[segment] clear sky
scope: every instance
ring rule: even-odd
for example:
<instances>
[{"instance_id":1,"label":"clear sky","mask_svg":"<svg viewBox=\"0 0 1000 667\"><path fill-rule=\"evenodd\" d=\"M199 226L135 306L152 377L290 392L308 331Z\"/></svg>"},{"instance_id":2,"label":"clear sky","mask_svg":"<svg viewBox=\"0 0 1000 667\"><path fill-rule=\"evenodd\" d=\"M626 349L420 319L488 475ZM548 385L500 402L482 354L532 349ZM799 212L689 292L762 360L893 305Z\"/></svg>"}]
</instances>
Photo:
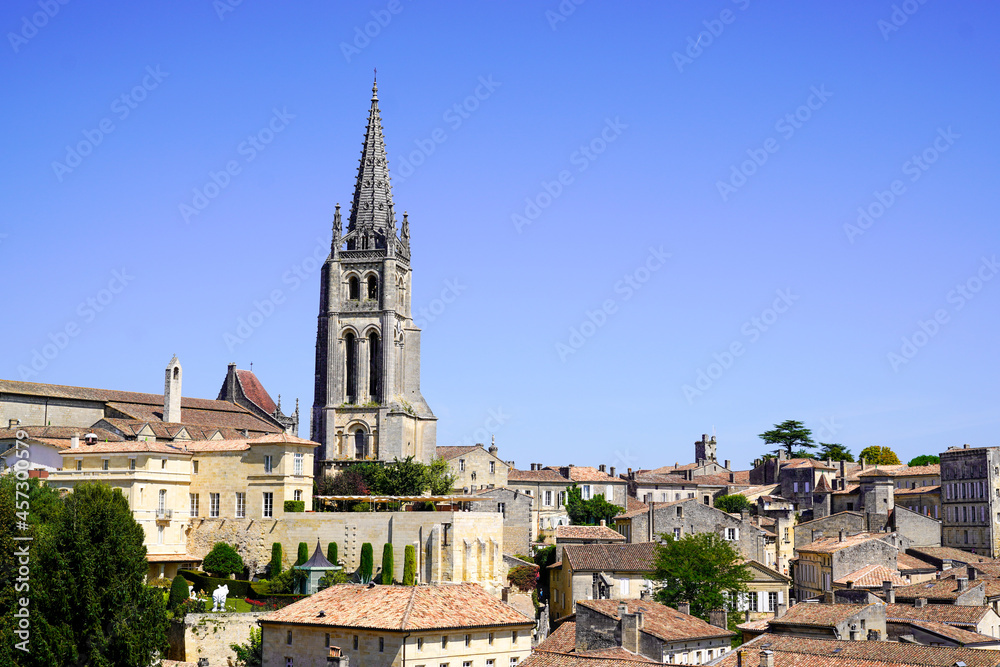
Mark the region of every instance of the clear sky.
<instances>
[{"instance_id":1,"label":"clear sky","mask_svg":"<svg viewBox=\"0 0 1000 667\"><path fill-rule=\"evenodd\" d=\"M700 433L717 433L720 456L744 466L764 449L757 435L785 418L801 420L824 442L891 446L903 460L958 444L998 445L1000 335L998 202L1000 9L994 3L943 1L805 3L715 0L708 2L293 2L182 0L163 2L8 0L0 9L3 109L0 238L7 323L1 334L0 378L162 393L164 366L175 352L184 366L184 395L215 398L231 361L252 369L288 412L298 397L309 436L319 272L313 256L326 258L334 203L350 204L375 67L397 211L411 214L416 321L423 327L422 388L439 419L438 444L496 440L502 456L525 468L531 462L649 468L690 459Z\"/></svg>"}]
</instances>

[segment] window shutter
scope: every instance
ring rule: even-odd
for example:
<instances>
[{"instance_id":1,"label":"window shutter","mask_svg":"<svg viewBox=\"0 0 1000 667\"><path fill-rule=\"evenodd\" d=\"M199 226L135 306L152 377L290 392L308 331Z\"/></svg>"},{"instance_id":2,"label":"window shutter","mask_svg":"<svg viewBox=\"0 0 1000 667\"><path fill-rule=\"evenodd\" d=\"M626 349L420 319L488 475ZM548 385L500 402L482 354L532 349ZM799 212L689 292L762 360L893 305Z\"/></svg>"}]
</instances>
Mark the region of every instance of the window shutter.
<instances>
[{"instance_id":1,"label":"window shutter","mask_svg":"<svg viewBox=\"0 0 1000 667\"><path fill-rule=\"evenodd\" d=\"M758 601L757 608L760 611L767 611L767 593L763 591L755 593L758 597Z\"/></svg>"},{"instance_id":2,"label":"window shutter","mask_svg":"<svg viewBox=\"0 0 1000 667\"><path fill-rule=\"evenodd\" d=\"M739 540L739 528L736 528L735 531L735 539L738 540Z\"/></svg>"},{"instance_id":3,"label":"window shutter","mask_svg":"<svg viewBox=\"0 0 1000 667\"><path fill-rule=\"evenodd\" d=\"M783 597L783 591L778 590L777 596L778 604L784 604Z\"/></svg>"}]
</instances>

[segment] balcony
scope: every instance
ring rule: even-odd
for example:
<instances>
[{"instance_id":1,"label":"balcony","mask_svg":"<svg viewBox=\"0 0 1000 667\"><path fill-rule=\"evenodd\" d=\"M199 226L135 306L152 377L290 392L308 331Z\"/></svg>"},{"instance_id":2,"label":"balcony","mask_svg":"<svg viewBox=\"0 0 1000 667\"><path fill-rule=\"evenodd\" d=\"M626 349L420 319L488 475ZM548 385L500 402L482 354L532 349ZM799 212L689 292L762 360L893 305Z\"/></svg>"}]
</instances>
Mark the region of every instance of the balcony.
<instances>
[{"instance_id":1,"label":"balcony","mask_svg":"<svg viewBox=\"0 0 1000 667\"><path fill-rule=\"evenodd\" d=\"M172 509L167 509L161 508L156 510L156 522L169 522L172 518Z\"/></svg>"}]
</instances>

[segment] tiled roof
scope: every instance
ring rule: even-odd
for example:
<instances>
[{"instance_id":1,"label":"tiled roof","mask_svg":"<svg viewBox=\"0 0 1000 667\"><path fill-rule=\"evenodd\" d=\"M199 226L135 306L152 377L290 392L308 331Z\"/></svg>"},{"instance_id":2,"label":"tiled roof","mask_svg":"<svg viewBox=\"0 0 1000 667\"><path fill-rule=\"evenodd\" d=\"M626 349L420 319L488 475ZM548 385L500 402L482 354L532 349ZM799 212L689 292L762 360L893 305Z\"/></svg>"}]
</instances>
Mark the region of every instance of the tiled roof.
<instances>
[{"instance_id":1,"label":"tiled roof","mask_svg":"<svg viewBox=\"0 0 1000 667\"><path fill-rule=\"evenodd\" d=\"M773 618L765 618L747 622L737 625L737 628L741 630L760 631L766 631L768 628L770 623Z\"/></svg>"},{"instance_id":2,"label":"tiled roof","mask_svg":"<svg viewBox=\"0 0 1000 667\"><path fill-rule=\"evenodd\" d=\"M172 454L183 456L188 455L186 451L166 443L141 441L127 441L121 442L100 443L93 445L81 444L77 449L71 448L65 449L59 452L62 456L69 457L89 454L108 453L137 453L148 452Z\"/></svg>"},{"instance_id":3,"label":"tiled roof","mask_svg":"<svg viewBox=\"0 0 1000 667\"><path fill-rule=\"evenodd\" d=\"M933 485L931 486L926 486L907 489L898 489L894 490L894 496L921 494L940 494L940 485Z\"/></svg>"},{"instance_id":4,"label":"tiled roof","mask_svg":"<svg viewBox=\"0 0 1000 667\"><path fill-rule=\"evenodd\" d=\"M649 664L649 660L641 656L630 654L628 658L617 657L613 658L600 655L569 653L560 653L541 651L537 650L519 663L518 667L636 667L636 665Z\"/></svg>"},{"instance_id":5,"label":"tiled roof","mask_svg":"<svg viewBox=\"0 0 1000 667\"><path fill-rule=\"evenodd\" d=\"M615 519L629 519L639 515L645 514L649 509L648 505L630 497L628 497L626 511L616 516Z\"/></svg>"},{"instance_id":6,"label":"tiled roof","mask_svg":"<svg viewBox=\"0 0 1000 667\"><path fill-rule=\"evenodd\" d=\"M634 481L638 484L680 485L685 485L689 486L696 485L697 481L689 481L679 475L667 473L647 472L643 473L636 473Z\"/></svg>"},{"instance_id":7,"label":"tiled roof","mask_svg":"<svg viewBox=\"0 0 1000 667\"><path fill-rule=\"evenodd\" d=\"M840 541L839 536L825 537L798 548L798 552L834 553L845 548L857 545L871 540L880 539L885 534L859 533L854 535L846 536L843 541Z\"/></svg>"},{"instance_id":8,"label":"tiled roof","mask_svg":"<svg viewBox=\"0 0 1000 667\"><path fill-rule=\"evenodd\" d=\"M151 563L168 562L201 562L204 558L188 554L147 554L146 557L147 562Z\"/></svg>"},{"instance_id":9,"label":"tiled roof","mask_svg":"<svg viewBox=\"0 0 1000 667\"><path fill-rule=\"evenodd\" d=\"M978 578L986 577L991 578L1000 578L1000 560L986 561L973 564L972 567L976 572ZM946 571L942 574L942 578L969 577L969 566L965 565L960 567L954 567Z\"/></svg>"},{"instance_id":10,"label":"tiled roof","mask_svg":"<svg viewBox=\"0 0 1000 667\"><path fill-rule=\"evenodd\" d=\"M106 417L96 423L101 424L106 424L122 434L127 439L134 439L147 428L159 439L172 440L177 438L183 432L187 434L188 439L197 440L203 440L212 439L217 432L222 439L235 439L245 437L243 431L230 427L219 427L180 423L173 423Z\"/></svg>"},{"instance_id":11,"label":"tiled roof","mask_svg":"<svg viewBox=\"0 0 1000 667\"><path fill-rule=\"evenodd\" d=\"M580 545L568 544L563 547L562 559L575 571L605 571L650 572L654 570L655 549L656 543L646 542L644 543L616 544L586 544Z\"/></svg>"},{"instance_id":12,"label":"tiled roof","mask_svg":"<svg viewBox=\"0 0 1000 667\"><path fill-rule=\"evenodd\" d=\"M0 429L0 440L7 439L14 439L19 431L26 432L30 438L43 439L47 442L66 440L65 446L69 446L69 442L73 435L79 435L81 442L86 434L93 433L97 436L99 441L123 441L122 437L108 430L102 428L80 427L34 426L23 426L25 427L5 428Z\"/></svg>"},{"instance_id":13,"label":"tiled roof","mask_svg":"<svg viewBox=\"0 0 1000 667\"><path fill-rule=\"evenodd\" d=\"M934 633L947 638L964 645L987 642L1000 642L997 638L979 633L979 632L966 630L952 625L930 621L910 621L909 624Z\"/></svg>"},{"instance_id":14,"label":"tiled roof","mask_svg":"<svg viewBox=\"0 0 1000 667\"><path fill-rule=\"evenodd\" d=\"M897 568L901 573L913 570L935 571L936 567L920 559L906 553L900 552L897 556Z\"/></svg>"},{"instance_id":15,"label":"tiled roof","mask_svg":"<svg viewBox=\"0 0 1000 667\"><path fill-rule=\"evenodd\" d=\"M904 465L881 466L874 468L870 468L858 474L859 477L870 476L881 476L900 477L924 475L940 475L940 464L931 464L933 465L917 466L911 467Z\"/></svg>"},{"instance_id":16,"label":"tiled roof","mask_svg":"<svg viewBox=\"0 0 1000 667\"><path fill-rule=\"evenodd\" d=\"M912 584L896 588L896 599L907 599L911 600L920 598L935 599L955 599L977 585L982 585L983 582L970 582L966 591L959 591L957 579L940 579Z\"/></svg>"},{"instance_id":17,"label":"tiled roof","mask_svg":"<svg viewBox=\"0 0 1000 667\"><path fill-rule=\"evenodd\" d=\"M840 490L835 490L832 495L853 495L859 493L860 488L860 484L856 483L847 483L844 489Z\"/></svg>"},{"instance_id":18,"label":"tiled roof","mask_svg":"<svg viewBox=\"0 0 1000 667\"><path fill-rule=\"evenodd\" d=\"M881 588L884 581L891 581L894 586L905 586L909 583L902 577L898 571L892 570L882 565L870 564L841 578L836 580L835 583L845 585L849 582L853 582L854 588Z\"/></svg>"},{"instance_id":19,"label":"tiled roof","mask_svg":"<svg viewBox=\"0 0 1000 667\"><path fill-rule=\"evenodd\" d=\"M521 482L541 482L566 484L569 481L561 475L557 471L547 468L540 470L525 470L511 469L508 473L508 483Z\"/></svg>"},{"instance_id":20,"label":"tiled roof","mask_svg":"<svg viewBox=\"0 0 1000 667\"><path fill-rule=\"evenodd\" d=\"M569 479L575 482L607 482L624 483L620 478L614 477L593 467L587 466L568 466Z\"/></svg>"},{"instance_id":21,"label":"tiled roof","mask_svg":"<svg viewBox=\"0 0 1000 667\"><path fill-rule=\"evenodd\" d=\"M619 621L618 610L619 605L625 605L630 613L643 612L642 632L667 642L734 636L733 632L714 626L697 617L684 614L670 607L657 603L644 600L578 600L577 607L584 606Z\"/></svg>"},{"instance_id":22,"label":"tiled roof","mask_svg":"<svg viewBox=\"0 0 1000 667\"><path fill-rule=\"evenodd\" d=\"M951 560L963 563L974 563L991 561L992 559L986 556L974 554L958 549L950 547L925 547L911 547L908 551L916 552L916 556L925 555L938 560Z\"/></svg>"},{"instance_id":23,"label":"tiled roof","mask_svg":"<svg viewBox=\"0 0 1000 667\"><path fill-rule=\"evenodd\" d=\"M436 457L441 458L445 460L449 460L468 453L476 449L481 449L481 445L473 445L471 446L436 446L435 451Z\"/></svg>"},{"instance_id":24,"label":"tiled roof","mask_svg":"<svg viewBox=\"0 0 1000 667\"><path fill-rule=\"evenodd\" d=\"M437 585L395 586L348 584L335 585L297 602L260 618L261 623L287 623L365 629L407 631L508 626L532 626L534 621L487 592L479 584L463 583Z\"/></svg>"},{"instance_id":25,"label":"tiled roof","mask_svg":"<svg viewBox=\"0 0 1000 667\"><path fill-rule=\"evenodd\" d=\"M816 485L814 492L819 493L831 493L832 489L830 485L825 476L821 476L819 481Z\"/></svg>"},{"instance_id":26,"label":"tiled roof","mask_svg":"<svg viewBox=\"0 0 1000 667\"><path fill-rule=\"evenodd\" d=\"M886 604L886 620L920 620L974 627L980 622L990 609L987 605L982 606L943 604L928 604L919 608L909 604Z\"/></svg>"},{"instance_id":27,"label":"tiled roof","mask_svg":"<svg viewBox=\"0 0 1000 667\"><path fill-rule=\"evenodd\" d=\"M836 467L832 465L827 465L825 461L816 459L801 458L797 459L786 459L786 463L780 467L784 468L793 469L810 468L824 470L836 470Z\"/></svg>"},{"instance_id":28,"label":"tiled roof","mask_svg":"<svg viewBox=\"0 0 1000 667\"><path fill-rule=\"evenodd\" d=\"M534 649L538 651L546 651L560 653L567 653L575 650L576 632L575 634L576 624L573 620L564 622L541 643Z\"/></svg>"},{"instance_id":29,"label":"tiled roof","mask_svg":"<svg viewBox=\"0 0 1000 667\"><path fill-rule=\"evenodd\" d=\"M176 442L174 446L192 452L232 451L245 451L254 446L261 446L286 444L313 447L319 446L319 444L299 437L284 433L266 434L259 437L223 440L185 441Z\"/></svg>"},{"instance_id":30,"label":"tiled roof","mask_svg":"<svg viewBox=\"0 0 1000 667\"><path fill-rule=\"evenodd\" d=\"M236 370L236 374L237 380L240 384L245 397L260 408L269 415L275 413L276 405L254 373L248 370Z\"/></svg>"},{"instance_id":31,"label":"tiled roof","mask_svg":"<svg viewBox=\"0 0 1000 667\"><path fill-rule=\"evenodd\" d=\"M882 641L855 641L812 639L787 635L764 634L741 646L738 650L746 651L750 666L758 664L760 651L765 649L773 651L775 667L904 667L909 666L952 667L961 660L969 667L997 667L1000 663L1000 652L957 647L940 647ZM724 667L734 667L737 663L737 649L713 664Z\"/></svg>"},{"instance_id":32,"label":"tiled roof","mask_svg":"<svg viewBox=\"0 0 1000 667\"><path fill-rule=\"evenodd\" d=\"M610 527L604 526L570 526L558 526L555 531L556 540L563 539L577 539L625 541L625 537Z\"/></svg>"},{"instance_id":33,"label":"tiled roof","mask_svg":"<svg viewBox=\"0 0 1000 667\"><path fill-rule=\"evenodd\" d=\"M867 604L832 604L798 603L788 609L784 616L770 620L772 625L786 625L820 627L833 627L855 616L871 605Z\"/></svg>"}]
</instances>

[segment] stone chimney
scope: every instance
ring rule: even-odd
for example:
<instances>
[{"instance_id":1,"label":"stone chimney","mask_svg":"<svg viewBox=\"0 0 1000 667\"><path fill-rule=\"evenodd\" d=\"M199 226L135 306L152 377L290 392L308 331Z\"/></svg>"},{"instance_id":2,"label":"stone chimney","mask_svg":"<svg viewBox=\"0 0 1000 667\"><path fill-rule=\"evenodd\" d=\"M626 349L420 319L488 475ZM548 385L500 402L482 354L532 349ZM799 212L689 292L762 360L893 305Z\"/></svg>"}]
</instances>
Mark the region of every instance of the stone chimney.
<instances>
[{"instance_id":1,"label":"stone chimney","mask_svg":"<svg viewBox=\"0 0 1000 667\"><path fill-rule=\"evenodd\" d=\"M735 473L731 472L729 474L729 482L731 483L735 483ZM727 464L727 467L728 469L728 465ZM728 460L727 463L728 464Z\"/></svg>"},{"instance_id":2,"label":"stone chimney","mask_svg":"<svg viewBox=\"0 0 1000 667\"><path fill-rule=\"evenodd\" d=\"M887 604L895 604L895 592L893 584L891 581L883 581L882 587L885 598Z\"/></svg>"},{"instance_id":3,"label":"stone chimney","mask_svg":"<svg viewBox=\"0 0 1000 667\"><path fill-rule=\"evenodd\" d=\"M775 664L773 651L769 650L764 650L759 653L759 667L774 667Z\"/></svg>"},{"instance_id":4,"label":"stone chimney","mask_svg":"<svg viewBox=\"0 0 1000 667\"><path fill-rule=\"evenodd\" d=\"M606 521L605 519L601 519L599 525L602 527L606 527Z\"/></svg>"},{"instance_id":5,"label":"stone chimney","mask_svg":"<svg viewBox=\"0 0 1000 667\"><path fill-rule=\"evenodd\" d=\"M774 618L780 618L784 616L787 611L787 605L784 603L779 603L776 608L774 614Z\"/></svg>"},{"instance_id":6,"label":"stone chimney","mask_svg":"<svg viewBox=\"0 0 1000 667\"><path fill-rule=\"evenodd\" d=\"M621 619L621 644L622 648L632 653L639 653L639 637L643 622L643 617L642 613L627 613L627 607L624 605L619 605L619 615ZM626 609L625 614L621 610Z\"/></svg>"},{"instance_id":7,"label":"stone chimney","mask_svg":"<svg viewBox=\"0 0 1000 667\"><path fill-rule=\"evenodd\" d=\"M845 542L846 538L846 531L844 530L840 530L838 536L838 542Z\"/></svg>"},{"instance_id":8,"label":"stone chimney","mask_svg":"<svg viewBox=\"0 0 1000 667\"><path fill-rule=\"evenodd\" d=\"M182 423L181 406L182 368L175 354L166 367L165 372L164 407L162 421L170 423Z\"/></svg>"},{"instance_id":9,"label":"stone chimney","mask_svg":"<svg viewBox=\"0 0 1000 667\"><path fill-rule=\"evenodd\" d=\"M958 587L958 591L961 592L968 590L968 581L969 581L968 577L959 577L956 579Z\"/></svg>"},{"instance_id":10,"label":"stone chimney","mask_svg":"<svg viewBox=\"0 0 1000 667\"><path fill-rule=\"evenodd\" d=\"M616 468L615 466L611 466L609 470L609 475L612 477L616 477Z\"/></svg>"},{"instance_id":11,"label":"stone chimney","mask_svg":"<svg viewBox=\"0 0 1000 667\"><path fill-rule=\"evenodd\" d=\"M860 458L859 461L861 470L865 470L866 468L866 463L864 458Z\"/></svg>"},{"instance_id":12,"label":"stone chimney","mask_svg":"<svg viewBox=\"0 0 1000 667\"><path fill-rule=\"evenodd\" d=\"M718 627L724 630L728 630L728 619L727 610L723 609L717 610L709 610L709 621L711 625Z\"/></svg>"},{"instance_id":13,"label":"stone chimney","mask_svg":"<svg viewBox=\"0 0 1000 667\"><path fill-rule=\"evenodd\" d=\"M677 606L677 610L681 613L686 615L690 615L690 604L687 602L680 602Z\"/></svg>"},{"instance_id":14,"label":"stone chimney","mask_svg":"<svg viewBox=\"0 0 1000 667\"><path fill-rule=\"evenodd\" d=\"M600 464L598 467L599 472L606 473L606 464Z\"/></svg>"},{"instance_id":15,"label":"stone chimney","mask_svg":"<svg viewBox=\"0 0 1000 667\"><path fill-rule=\"evenodd\" d=\"M927 598L916 598L914 601L915 608L922 608L926 607L927 603Z\"/></svg>"},{"instance_id":16,"label":"stone chimney","mask_svg":"<svg viewBox=\"0 0 1000 667\"><path fill-rule=\"evenodd\" d=\"M78 449L79 447L80 438L79 434L73 434L71 437L71 449Z\"/></svg>"}]
</instances>

